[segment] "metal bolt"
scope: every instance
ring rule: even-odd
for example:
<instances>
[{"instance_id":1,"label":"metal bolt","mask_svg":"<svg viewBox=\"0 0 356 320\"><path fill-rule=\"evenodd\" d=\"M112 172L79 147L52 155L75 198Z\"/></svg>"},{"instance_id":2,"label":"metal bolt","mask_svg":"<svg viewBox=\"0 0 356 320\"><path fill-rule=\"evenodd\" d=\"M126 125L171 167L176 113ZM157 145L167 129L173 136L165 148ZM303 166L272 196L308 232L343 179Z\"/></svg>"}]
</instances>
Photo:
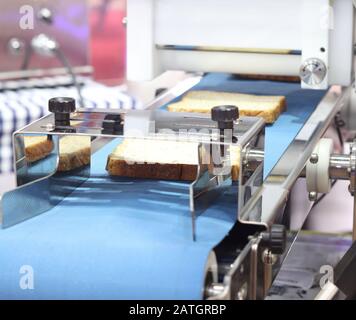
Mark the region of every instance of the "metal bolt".
<instances>
[{"instance_id":1,"label":"metal bolt","mask_svg":"<svg viewBox=\"0 0 356 320\"><path fill-rule=\"evenodd\" d=\"M317 199L317 193L314 191L310 192L309 192L308 196L310 201L316 201Z\"/></svg>"},{"instance_id":2,"label":"metal bolt","mask_svg":"<svg viewBox=\"0 0 356 320\"><path fill-rule=\"evenodd\" d=\"M47 125L46 123L45 130L48 131L53 131L55 128L54 124L50 123L48 123Z\"/></svg>"},{"instance_id":3,"label":"metal bolt","mask_svg":"<svg viewBox=\"0 0 356 320\"><path fill-rule=\"evenodd\" d=\"M271 250L267 249L263 251L262 257L263 263L270 265L274 265L277 260L277 256L273 254L272 254Z\"/></svg>"},{"instance_id":4,"label":"metal bolt","mask_svg":"<svg viewBox=\"0 0 356 320\"><path fill-rule=\"evenodd\" d=\"M127 17L123 17L122 22L123 25L126 26L128 21L128 18Z\"/></svg>"},{"instance_id":5,"label":"metal bolt","mask_svg":"<svg viewBox=\"0 0 356 320\"><path fill-rule=\"evenodd\" d=\"M48 24L52 24L53 20L53 17L52 12L49 8L45 8L45 7L40 9L37 15L39 20L40 20Z\"/></svg>"},{"instance_id":6,"label":"metal bolt","mask_svg":"<svg viewBox=\"0 0 356 320\"><path fill-rule=\"evenodd\" d=\"M14 37L15 38L11 38L8 42L8 49L10 53L14 55L18 55L22 53L24 51L25 45L23 41L19 39Z\"/></svg>"},{"instance_id":7,"label":"metal bolt","mask_svg":"<svg viewBox=\"0 0 356 320\"><path fill-rule=\"evenodd\" d=\"M318 158L318 154L314 153L312 153L310 158L310 162L313 164L316 164L317 163L319 159Z\"/></svg>"}]
</instances>

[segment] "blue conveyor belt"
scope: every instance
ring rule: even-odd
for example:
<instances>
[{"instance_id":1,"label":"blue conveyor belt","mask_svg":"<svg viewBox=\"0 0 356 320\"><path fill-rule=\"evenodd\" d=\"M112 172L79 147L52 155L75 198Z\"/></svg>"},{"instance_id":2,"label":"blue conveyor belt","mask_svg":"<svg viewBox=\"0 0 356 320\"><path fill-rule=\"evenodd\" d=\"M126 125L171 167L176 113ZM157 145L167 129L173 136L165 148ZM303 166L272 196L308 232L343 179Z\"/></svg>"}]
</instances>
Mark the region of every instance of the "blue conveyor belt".
<instances>
[{"instance_id":1,"label":"blue conveyor belt","mask_svg":"<svg viewBox=\"0 0 356 320\"><path fill-rule=\"evenodd\" d=\"M209 252L226 234L232 227L236 213L236 196L232 193L224 195L202 215L197 220L197 241L193 243L191 235L191 220L188 203L187 184L183 182L140 180L133 181L128 179L112 180L107 177L105 169L106 156L114 147L115 141L94 155L91 178L53 209L39 216L7 229L0 230L0 298L43 299L59 298L94 299L139 298L158 299L200 299L204 279L204 268ZM207 76L200 84L199 88L227 91L234 91L264 94L281 94L287 97L288 109L273 126L267 127L266 140L266 172L270 170L323 96L323 92L301 91L299 84L234 80L225 75ZM25 290L27 277L33 269L34 288Z\"/></svg>"},{"instance_id":2,"label":"blue conveyor belt","mask_svg":"<svg viewBox=\"0 0 356 320\"><path fill-rule=\"evenodd\" d=\"M188 184L183 182L120 179L116 180L108 179L105 169L106 157L118 142L114 141L95 154L92 164L92 173L94 177L90 179L52 210L15 226L0 231L0 298L31 298L35 299L48 298L94 298L99 299L148 298L197 299L201 297L204 266L210 250L230 229L236 214L236 198L230 194L225 196L220 205L216 204L197 220L197 242L192 242L192 231L188 200ZM34 290L22 290L19 285L21 275L19 271L22 265L30 265L34 271Z\"/></svg>"}]
</instances>

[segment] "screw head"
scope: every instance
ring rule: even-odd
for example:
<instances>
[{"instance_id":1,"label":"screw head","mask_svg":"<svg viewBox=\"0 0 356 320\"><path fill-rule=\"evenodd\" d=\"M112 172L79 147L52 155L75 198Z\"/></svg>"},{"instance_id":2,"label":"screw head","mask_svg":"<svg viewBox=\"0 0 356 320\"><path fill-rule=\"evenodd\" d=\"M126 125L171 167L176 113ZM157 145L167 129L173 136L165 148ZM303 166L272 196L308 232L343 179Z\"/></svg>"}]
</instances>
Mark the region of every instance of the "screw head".
<instances>
[{"instance_id":1,"label":"screw head","mask_svg":"<svg viewBox=\"0 0 356 320\"><path fill-rule=\"evenodd\" d=\"M48 24L52 24L53 20L53 16L52 11L48 8L44 7L40 9L37 16L38 16L38 19Z\"/></svg>"},{"instance_id":2,"label":"screw head","mask_svg":"<svg viewBox=\"0 0 356 320\"><path fill-rule=\"evenodd\" d=\"M316 164L317 163L319 159L318 158L318 154L314 153L312 155L311 153L310 161L312 164Z\"/></svg>"},{"instance_id":3,"label":"screw head","mask_svg":"<svg viewBox=\"0 0 356 320\"><path fill-rule=\"evenodd\" d=\"M48 123L47 125L46 123L45 130L48 131L52 131L56 128L55 127L52 123Z\"/></svg>"},{"instance_id":4,"label":"screw head","mask_svg":"<svg viewBox=\"0 0 356 320\"><path fill-rule=\"evenodd\" d=\"M310 201L316 201L317 199L317 193L314 191L310 192L309 192L308 196Z\"/></svg>"},{"instance_id":5,"label":"screw head","mask_svg":"<svg viewBox=\"0 0 356 320\"><path fill-rule=\"evenodd\" d=\"M17 38L13 37L15 38L11 38L8 42L8 50L11 54L15 55L19 55L23 53L25 48L25 44L22 39Z\"/></svg>"}]
</instances>

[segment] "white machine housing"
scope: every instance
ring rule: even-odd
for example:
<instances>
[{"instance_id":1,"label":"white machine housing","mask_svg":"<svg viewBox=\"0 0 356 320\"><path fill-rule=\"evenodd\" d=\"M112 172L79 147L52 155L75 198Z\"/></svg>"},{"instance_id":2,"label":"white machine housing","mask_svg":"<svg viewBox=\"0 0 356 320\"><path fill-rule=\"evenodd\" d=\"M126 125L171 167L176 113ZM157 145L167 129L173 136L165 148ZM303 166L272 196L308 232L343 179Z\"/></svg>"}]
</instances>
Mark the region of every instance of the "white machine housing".
<instances>
[{"instance_id":1,"label":"white machine housing","mask_svg":"<svg viewBox=\"0 0 356 320\"><path fill-rule=\"evenodd\" d=\"M180 70L196 72L227 72L231 73L291 76L299 76L301 67L316 58L322 61L325 66L326 75L319 84L308 84L302 81L303 88L324 89L333 84L349 86L353 79L354 1L350 0L248 0L127 0L127 79L133 81L143 81L150 80L167 70Z\"/></svg>"}]
</instances>

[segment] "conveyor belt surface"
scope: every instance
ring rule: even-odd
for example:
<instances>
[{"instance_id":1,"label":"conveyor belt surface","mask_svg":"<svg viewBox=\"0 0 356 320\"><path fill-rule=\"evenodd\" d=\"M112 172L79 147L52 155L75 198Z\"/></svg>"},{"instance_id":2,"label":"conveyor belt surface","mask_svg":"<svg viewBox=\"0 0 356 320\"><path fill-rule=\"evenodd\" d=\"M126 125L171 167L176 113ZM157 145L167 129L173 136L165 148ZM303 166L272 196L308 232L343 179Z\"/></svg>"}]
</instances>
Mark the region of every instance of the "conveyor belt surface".
<instances>
[{"instance_id":1,"label":"conveyor belt surface","mask_svg":"<svg viewBox=\"0 0 356 320\"><path fill-rule=\"evenodd\" d=\"M230 231L236 216L236 195L232 193L225 194L197 220L197 242L192 241L190 216L186 183L148 180L108 179L105 169L106 155L117 145L114 141L95 154L92 161L92 177L57 206L45 213L15 226L0 230L0 298L43 299L131 299L201 299L204 279L204 269L209 251ZM286 95L288 108L273 125L266 128L266 143L265 174L269 172L324 95L322 91L301 90L299 84L259 81L236 80L226 75L219 74L206 76L196 88L202 89L245 92L259 94ZM29 275L28 270L33 271L33 289L23 289L24 276Z\"/></svg>"}]
</instances>

